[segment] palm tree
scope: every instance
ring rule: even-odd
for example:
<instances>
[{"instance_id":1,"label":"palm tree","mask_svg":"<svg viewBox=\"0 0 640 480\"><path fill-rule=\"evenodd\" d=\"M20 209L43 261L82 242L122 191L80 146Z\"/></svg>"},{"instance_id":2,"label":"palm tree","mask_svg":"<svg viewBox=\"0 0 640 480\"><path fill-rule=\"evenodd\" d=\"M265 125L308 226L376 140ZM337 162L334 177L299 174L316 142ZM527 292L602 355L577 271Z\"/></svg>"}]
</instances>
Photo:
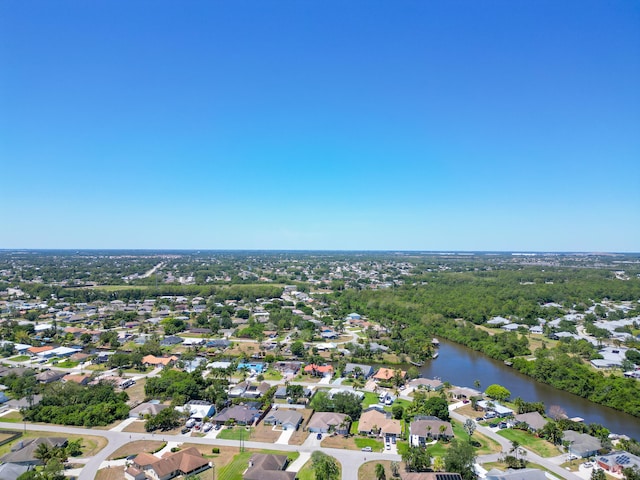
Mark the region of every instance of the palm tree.
<instances>
[{"instance_id":1,"label":"palm tree","mask_svg":"<svg viewBox=\"0 0 640 480\"><path fill-rule=\"evenodd\" d=\"M53 459L54 454L53 450L50 448L48 444L44 443L40 443L36 448L33 454L35 458L39 460L45 465L52 457Z\"/></svg>"},{"instance_id":2,"label":"palm tree","mask_svg":"<svg viewBox=\"0 0 640 480\"><path fill-rule=\"evenodd\" d=\"M375 468L375 472L376 478L378 480L386 480L386 474L384 466L382 464L378 463Z\"/></svg>"}]
</instances>

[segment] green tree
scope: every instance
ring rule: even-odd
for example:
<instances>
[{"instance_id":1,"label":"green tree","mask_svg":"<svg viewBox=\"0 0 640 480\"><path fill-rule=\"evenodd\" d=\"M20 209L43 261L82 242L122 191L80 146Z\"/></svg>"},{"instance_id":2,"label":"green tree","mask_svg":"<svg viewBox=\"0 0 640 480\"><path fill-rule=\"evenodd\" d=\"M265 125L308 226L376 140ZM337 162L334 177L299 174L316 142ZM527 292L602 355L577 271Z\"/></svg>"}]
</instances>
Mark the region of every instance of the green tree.
<instances>
[{"instance_id":1,"label":"green tree","mask_svg":"<svg viewBox=\"0 0 640 480\"><path fill-rule=\"evenodd\" d=\"M375 470L376 480L386 480L386 474L384 466L382 464L378 463L377 465L376 463Z\"/></svg>"},{"instance_id":2,"label":"green tree","mask_svg":"<svg viewBox=\"0 0 640 480\"><path fill-rule=\"evenodd\" d=\"M497 384L493 384L486 388L485 392L487 396L495 400L500 401L504 401L508 400L511 394L509 390L502 386Z\"/></svg>"},{"instance_id":3,"label":"green tree","mask_svg":"<svg viewBox=\"0 0 640 480\"><path fill-rule=\"evenodd\" d=\"M390 467L392 474L393 477L399 477L400 467L400 466L399 462L395 461L393 461L390 463Z\"/></svg>"},{"instance_id":4,"label":"green tree","mask_svg":"<svg viewBox=\"0 0 640 480\"><path fill-rule=\"evenodd\" d=\"M290 347L291 353L297 357L302 358L300 357L304 357L306 350L303 342L299 340L297 340L292 343Z\"/></svg>"},{"instance_id":5,"label":"green tree","mask_svg":"<svg viewBox=\"0 0 640 480\"><path fill-rule=\"evenodd\" d=\"M431 467L431 455L426 448L420 447L408 447L402 454L402 459L405 463L406 469L408 471L425 471Z\"/></svg>"},{"instance_id":6,"label":"green tree","mask_svg":"<svg viewBox=\"0 0 640 480\"><path fill-rule=\"evenodd\" d=\"M476 458L475 452L473 446L467 441L453 440L450 447L446 452L444 459L445 467L446 471L460 474L464 480L475 480L476 476L473 466Z\"/></svg>"},{"instance_id":7,"label":"green tree","mask_svg":"<svg viewBox=\"0 0 640 480\"><path fill-rule=\"evenodd\" d=\"M340 470L336 460L332 457L320 451L314 451L311 456L312 464L315 474L315 478L319 480L336 480L339 478Z\"/></svg>"},{"instance_id":8,"label":"green tree","mask_svg":"<svg viewBox=\"0 0 640 480\"><path fill-rule=\"evenodd\" d=\"M591 480L606 480L606 475L602 469L598 468L594 468L591 473Z\"/></svg>"},{"instance_id":9,"label":"green tree","mask_svg":"<svg viewBox=\"0 0 640 480\"><path fill-rule=\"evenodd\" d=\"M468 435L469 436L469 440L470 442L472 436L476 429L476 425L475 422L471 419L467 419L464 424L463 427L465 431Z\"/></svg>"}]
</instances>

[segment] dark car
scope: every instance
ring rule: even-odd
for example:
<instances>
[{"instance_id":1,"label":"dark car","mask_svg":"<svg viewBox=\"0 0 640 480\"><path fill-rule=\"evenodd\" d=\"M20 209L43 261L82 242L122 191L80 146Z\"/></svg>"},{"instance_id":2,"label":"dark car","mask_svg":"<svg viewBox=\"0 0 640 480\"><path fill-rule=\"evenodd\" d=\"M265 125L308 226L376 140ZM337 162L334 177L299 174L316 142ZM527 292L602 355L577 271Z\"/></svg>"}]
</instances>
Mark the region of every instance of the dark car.
<instances>
[{"instance_id":1,"label":"dark car","mask_svg":"<svg viewBox=\"0 0 640 480\"><path fill-rule=\"evenodd\" d=\"M321 440L322 438L322 433L318 433L316 438L318 439L316 440Z\"/></svg>"},{"instance_id":2,"label":"dark car","mask_svg":"<svg viewBox=\"0 0 640 480\"><path fill-rule=\"evenodd\" d=\"M181 433L184 434L188 433L191 430L187 427L183 427L185 428L182 428Z\"/></svg>"}]
</instances>

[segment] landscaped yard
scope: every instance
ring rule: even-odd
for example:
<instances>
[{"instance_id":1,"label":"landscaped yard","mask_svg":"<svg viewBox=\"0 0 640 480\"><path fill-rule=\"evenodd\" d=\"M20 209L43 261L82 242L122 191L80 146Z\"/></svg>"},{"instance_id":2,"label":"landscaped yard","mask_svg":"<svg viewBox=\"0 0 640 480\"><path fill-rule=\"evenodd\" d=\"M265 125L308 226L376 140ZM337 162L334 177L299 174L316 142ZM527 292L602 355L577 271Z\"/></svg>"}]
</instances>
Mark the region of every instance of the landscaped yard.
<instances>
[{"instance_id":1,"label":"landscaped yard","mask_svg":"<svg viewBox=\"0 0 640 480\"><path fill-rule=\"evenodd\" d=\"M265 380L278 380L282 379L282 374L276 370L270 369L263 374Z\"/></svg>"},{"instance_id":2,"label":"landscaped yard","mask_svg":"<svg viewBox=\"0 0 640 480\"><path fill-rule=\"evenodd\" d=\"M554 445L547 441L522 430L509 429L498 430L498 434L511 441L517 441L521 446L529 449L535 453L543 457L553 457L561 454L560 450Z\"/></svg>"},{"instance_id":3,"label":"landscaped yard","mask_svg":"<svg viewBox=\"0 0 640 480\"><path fill-rule=\"evenodd\" d=\"M476 452L479 455L498 453L502 451L500 444L496 441L488 437L477 431L472 436L471 440L477 449ZM460 422L454 420L452 423L455 437L465 441L469 439L469 437Z\"/></svg>"}]
</instances>

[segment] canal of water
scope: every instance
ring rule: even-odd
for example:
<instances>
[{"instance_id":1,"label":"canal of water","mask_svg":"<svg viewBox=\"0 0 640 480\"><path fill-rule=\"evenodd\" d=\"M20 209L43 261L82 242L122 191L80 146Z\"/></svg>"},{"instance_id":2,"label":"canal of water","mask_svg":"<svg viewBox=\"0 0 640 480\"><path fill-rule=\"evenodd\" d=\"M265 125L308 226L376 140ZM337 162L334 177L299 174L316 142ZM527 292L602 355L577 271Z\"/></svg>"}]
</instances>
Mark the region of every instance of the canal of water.
<instances>
[{"instance_id":1,"label":"canal of water","mask_svg":"<svg viewBox=\"0 0 640 480\"><path fill-rule=\"evenodd\" d=\"M550 405L558 405L564 409L569 417L581 417L588 423L602 424L612 432L627 435L640 440L640 418L594 403L572 394L541 383L516 371L502 362L492 359L481 353L452 342L441 339L438 358L427 362L420 369L422 376L426 378L437 377L452 384L474 388L474 381L480 381L480 391L495 383L505 386L511 393L511 398L521 397L524 401L542 401L548 409ZM637 392L640 396L640 381Z\"/></svg>"}]
</instances>

